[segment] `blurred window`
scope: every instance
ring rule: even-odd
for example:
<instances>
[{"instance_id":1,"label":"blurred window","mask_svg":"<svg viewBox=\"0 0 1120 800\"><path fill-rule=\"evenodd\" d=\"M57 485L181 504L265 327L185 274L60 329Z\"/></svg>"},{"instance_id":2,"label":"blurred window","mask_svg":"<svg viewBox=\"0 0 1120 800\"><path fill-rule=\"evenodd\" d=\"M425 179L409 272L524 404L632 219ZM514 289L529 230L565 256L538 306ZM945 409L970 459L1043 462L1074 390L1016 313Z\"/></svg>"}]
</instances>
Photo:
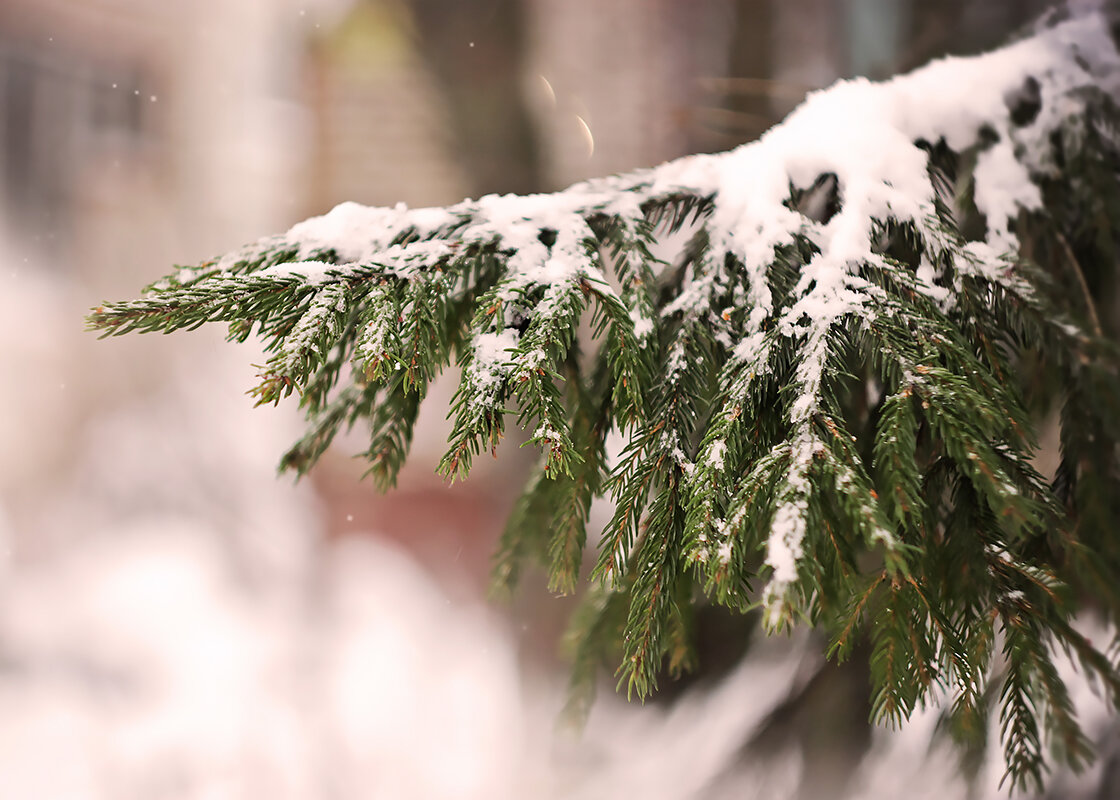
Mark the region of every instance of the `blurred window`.
<instances>
[{"instance_id":1,"label":"blurred window","mask_svg":"<svg viewBox=\"0 0 1120 800\"><path fill-rule=\"evenodd\" d=\"M46 251L68 238L72 228L71 207L76 184L89 162L107 150L115 156L142 147L146 137L145 107L153 98L139 68L115 65L29 46L26 42L0 39L0 172L2 176L3 210L13 230L21 232Z\"/></svg>"}]
</instances>

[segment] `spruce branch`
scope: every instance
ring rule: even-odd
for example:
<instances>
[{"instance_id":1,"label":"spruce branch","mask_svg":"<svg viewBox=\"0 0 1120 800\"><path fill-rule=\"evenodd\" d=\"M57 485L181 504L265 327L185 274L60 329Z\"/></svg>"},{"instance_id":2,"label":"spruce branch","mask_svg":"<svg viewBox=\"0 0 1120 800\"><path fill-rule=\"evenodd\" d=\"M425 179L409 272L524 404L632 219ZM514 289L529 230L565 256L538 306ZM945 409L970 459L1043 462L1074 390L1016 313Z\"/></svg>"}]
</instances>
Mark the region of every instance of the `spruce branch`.
<instances>
[{"instance_id":1,"label":"spruce branch","mask_svg":"<svg viewBox=\"0 0 1120 800\"><path fill-rule=\"evenodd\" d=\"M234 342L258 335L269 354L253 394L263 403L298 394L310 426L280 464L303 475L344 427L367 422L372 433L365 457L378 489L394 485L430 382L454 362L459 372L450 440L439 470L450 479L467 478L475 455L496 449L512 417L541 455L500 541L494 583L510 590L527 558L544 563L554 592L580 588L592 503L605 499L614 510L597 543L585 604L575 620L574 706L585 712L603 653L617 659L619 683L644 698L664 674L689 664L689 611L698 602L753 609L771 631L804 621L825 631L838 658L869 639L874 718L899 723L924 704L949 696L949 726L973 747L996 703L1009 779L1015 787L1038 785L1047 769L1046 748L1076 767L1090 752L1054 662L1054 648L1067 649L1118 698L1116 665L1075 632L1070 620L1089 605L1120 612L1120 546L1112 535L1120 515L1120 360L1109 306L1092 295L1112 285L1120 216L1120 114L1114 96L1120 61L1103 14L1052 17L1028 37L985 56L942 61L887 82L849 81L815 94L759 141L722 154L692 156L651 169L581 183L553 195L485 197L442 209L367 208L351 203L196 268L179 269L132 301L103 304L88 319L102 335L187 329L224 322ZM1038 473L1036 428L1059 418L1062 460L1053 481ZM1019 101L1027 88L1039 107L1026 114Z\"/></svg>"}]
</instances>

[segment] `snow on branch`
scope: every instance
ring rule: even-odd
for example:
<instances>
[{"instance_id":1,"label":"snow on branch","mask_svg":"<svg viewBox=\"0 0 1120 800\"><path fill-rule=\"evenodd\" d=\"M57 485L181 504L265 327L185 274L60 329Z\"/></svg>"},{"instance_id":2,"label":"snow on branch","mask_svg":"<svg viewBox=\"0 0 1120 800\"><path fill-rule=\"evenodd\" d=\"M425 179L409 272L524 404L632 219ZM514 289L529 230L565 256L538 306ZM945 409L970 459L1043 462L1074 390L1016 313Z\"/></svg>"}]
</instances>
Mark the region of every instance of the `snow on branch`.
<instances>
[{"instance_id":1,"label":"snow on branch","mask_svg":"<svg viewBox=\"0 0 1120 800\"><path fill-rule=\"evenodd\" d=\"M89 318L105 334L178 329L213 321L229 322L231 339L260 335L272 353L255 393L266 403L299 391L311 430L283 459L300 472L307 470L342 426L369 420L371 469L381 486L394 484L426 385L455 358L461 368L451 442L440 468L450 477L466 476L474 455L497 446L511 412L542 451L541 467L505 531L497 575L511 577L519 553L549 553L553 587L576 586L591 501L605 495L615 504L592 574L605 594L626 605L622 676L641 695L653 689L665 659L678 664L694 588L714 602L745 609L759 604L771 629L804 617L833 631L840 654L867 620L890 618L873 632L876 707L883 716L906 716L934 685L954 686L961 714L982 700L996 621L1019 648L1009 654L1016 680L1004 690L1018 722L1008 754L1031 749L1039 719L1056 726L1070 711L1048 676L1043 634L1073 645L1060 571L1094 543L1068 538L1040 549L1052 530L1072 531L1080 508L1034 470L1033 406L1015 377L1026 353L1048 348L1073 385L1112 380L1093 333L1080 328L1085 298L1053 289L1044 254L1070 250L1062 215L1088 195L1072 168L1103 175L1117 165L1115 114L1120 60L1103 13L1048 17L1029 37L979 57L946 59L880 84L857 78L816 93L760 140L725 153L690 156L654 168L581 183L556 194L482 197L442 209L370 208L351 203L195 268L180 269L135 301L102 305ZM575 356L576 331L585 316L591 319L598 354L589 368ZM1037 780L1040 763L1012 760L1016 781ZM1088 420L1109 414L1095 390L1083 404ZM621 453L606 452L611 429L625 438ZM1028 608L1046 622L1023 628L1018 615ZM608 627L591 623L589 641Z\"/></svg>"}]
</instances>

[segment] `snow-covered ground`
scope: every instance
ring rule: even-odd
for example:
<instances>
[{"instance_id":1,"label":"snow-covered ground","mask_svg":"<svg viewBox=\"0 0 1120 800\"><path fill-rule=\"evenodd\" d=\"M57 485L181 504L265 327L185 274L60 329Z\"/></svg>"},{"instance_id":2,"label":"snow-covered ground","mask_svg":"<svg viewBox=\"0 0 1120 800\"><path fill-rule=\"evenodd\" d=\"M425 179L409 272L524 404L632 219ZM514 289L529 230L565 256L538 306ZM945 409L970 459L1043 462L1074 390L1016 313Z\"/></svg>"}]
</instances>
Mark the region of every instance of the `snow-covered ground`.
<instances>
[{"instance_id":1,"label":"snow-covered ground","mask_svg":"<svg viewBox=\"0 0 1120 800\"><path fill-rule=\"evenodd\" d=\"M406 553L373 537L325 547L317 501L308 488L275 478L275 459L295 431L289 412L253 409L243 394L247 352L227 347L213 334L157 341L158 363L141 392L87 407L105 386L74 353L86 353L75 294L50 281L8 275L0 304L0 365L11 379L4 398L2 458L5 556L0 608L0 798L423 797L513 796L525 721L510 635L493 613L477 605L456 605ZM68 402L67 388L83 390L85 402ZM127 358L143 358L143 345Z\"/></svg>"}]
</instances>

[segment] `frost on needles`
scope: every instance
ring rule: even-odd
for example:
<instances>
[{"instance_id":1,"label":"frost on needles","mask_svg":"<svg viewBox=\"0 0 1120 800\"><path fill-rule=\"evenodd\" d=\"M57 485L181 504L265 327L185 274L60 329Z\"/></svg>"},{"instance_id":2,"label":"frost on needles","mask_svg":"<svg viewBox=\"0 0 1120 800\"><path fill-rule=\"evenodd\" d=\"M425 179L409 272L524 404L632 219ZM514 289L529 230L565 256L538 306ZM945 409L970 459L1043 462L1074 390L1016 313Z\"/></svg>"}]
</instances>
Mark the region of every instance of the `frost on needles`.
<instances>
[{"instance_id":1,"label":"frost on needles","mask_svg":"<svg viewBox=\"0 0 1120 800\"><path fill-rule=\"evenodd\" d=\"M965 745L981 746L996 714L1011 780L1021 786L1040 784L1049 754L1078 767L1091 755L1054 661L1057 649L1071 654L1116 699L1120 685L1113 663L1073 628L1075 614L1120 610L1120 488L1116 458L1120 416L1112 287L1120 218L1119 60L1106 15L1053 14L1024 39L980 57L947 59L881 84L852 79L815 94L754 144L581 184L551 195L482 197L442 209L368 208L351 203L198 267L177 270L133 301L99 306L89 321L106 334L191 328L210 321L229 323L231 341L259 335L272 353L253 392L263 404L297 393L308 418L308 432L282 459L283 468L306 472L341 428L363 420L372 429L366 458L377 486L389 488L406 457L418 409L432 379L453 361L461 368L451 439L439 469L450 478L466 477L474 457L497 446L511 413L541 451L540 461L501 539L495 574L498 585L511 585L526 557L546 563L554 591L572 592L580 582L590 505L605 496L615 511L597 543L586 599L575 620L575 700L588 701L601 654L615 653L622 682L642 697L655 688L659 673L689 664L688 620L697 603L756 608L771 631L803 620L824 632L841 659L859 638L870 639L875 718L899 723L919 704L943 701L948 729ZM1037 432L1043 424L1059 429L1061 463L1053 476L1037 471ZM591 338L576 335L584 318L591 320Z\"/></svg>"}]
</instances>

